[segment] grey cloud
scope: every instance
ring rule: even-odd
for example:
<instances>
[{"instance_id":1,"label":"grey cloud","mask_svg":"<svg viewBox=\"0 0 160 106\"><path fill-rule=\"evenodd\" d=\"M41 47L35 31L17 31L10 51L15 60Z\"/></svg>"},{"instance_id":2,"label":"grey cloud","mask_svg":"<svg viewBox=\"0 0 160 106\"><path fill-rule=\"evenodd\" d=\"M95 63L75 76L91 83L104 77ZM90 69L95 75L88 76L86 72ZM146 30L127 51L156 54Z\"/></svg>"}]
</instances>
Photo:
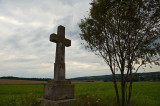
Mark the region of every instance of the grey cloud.
<instances>
[{"instance_id":1,"label":"grey cloud","mask_svg":"<svg viewBox=\"0 0 160 106\"><path fill-rule=\"evenodd\" d=\"M0 3L0 58L1 56L0 63L0 75L3 76L11 75L23 77L48 77L52 78L53 76L55 57L56 44L49 41L49 35L52 33L57 33L57 26L62 25L66 27L66 38L71 39L72 43L71 47L66 48L66 70L67 78L81 76L94 75L105 74L109 74L106 67L107 67L103 60L95 55L91 52L88 53L86 49L81 45L81 41L79 36L80 30L78 26L80 19L87 15L87 9L88 11L90 6L89 4L90 0L30 0L1 0Z\"/></svg>"},{"instance_id":2,"label":"grey cloud","mask_svg":"<svg viewBox=\"0 0 160 106\"><path fill-rule=\"evenodd\" d=\"M82 1L78 0L59 0L62 4L67 5L73 6L74 5L80 3L89 2L86 0L80 0ZM89 0L89 1L90 1L91 0Z\"/></svg>"}]
</instances>

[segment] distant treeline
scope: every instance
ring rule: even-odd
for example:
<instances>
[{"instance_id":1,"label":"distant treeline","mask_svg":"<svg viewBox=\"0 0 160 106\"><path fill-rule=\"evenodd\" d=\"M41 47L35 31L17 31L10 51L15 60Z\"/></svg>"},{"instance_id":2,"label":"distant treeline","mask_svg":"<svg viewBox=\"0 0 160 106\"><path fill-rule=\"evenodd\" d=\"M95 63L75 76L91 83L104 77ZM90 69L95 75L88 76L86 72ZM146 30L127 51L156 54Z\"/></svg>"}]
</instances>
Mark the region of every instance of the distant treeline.
<instances>
[{"instance_id":1,"label":"distant treeline","mask_svg":"<svg viewBox=\"0 0 160 106\"><path fill-rule=\"evenodd\" d=\"M134 82L139 81L160 81L160 72L151 72L147 73L139 73L133 74L133 80ZM108 82L113 81L112 75L104 75L100 76L91 76L83 77L73 78L70 80L75 81L88 81L86 82L101 81ZM6 76L4 77L0 77L0 79L9 79L24 80L28 80L43 81L47 81L52 79L50 78L23 78L10 76ZM116 78L118 82L119 81L121 80L121 76L120 74L116 74Z\"/></svg>"},{"instance_id":2,"label":"distant treeline","mask_svg":"<svg viewBox=\"0 0 160 106\"><path fill-rule=\"evenodd\" d=\"M133 74L133 80L134 82L139 81L160 81L160 72L151 72L147 73L139 73ZM101 76L93 76L83 77L73 78L70 80L81 81L86 81L90 82L94 81L98 81L102 80L100 81L104 80L102 81L107 82L113 81L112 75L103 75ZM121 80L121 75L120 74L116 74L116 78L118 82L119 81Z\"/></svg>"},{"instance_id":3,"label":"distant treeline","mask_svg":"<svg viewBox=\"0 0 160 106\"><path fill-rule=\"evenodd\" d=\"M23 78L10 76L3 76L5 77L0 77L0 79L9 79L22 80L28 80L41 81L47 81L52 79L48 78Z\"/></svg>"}]
</instances>

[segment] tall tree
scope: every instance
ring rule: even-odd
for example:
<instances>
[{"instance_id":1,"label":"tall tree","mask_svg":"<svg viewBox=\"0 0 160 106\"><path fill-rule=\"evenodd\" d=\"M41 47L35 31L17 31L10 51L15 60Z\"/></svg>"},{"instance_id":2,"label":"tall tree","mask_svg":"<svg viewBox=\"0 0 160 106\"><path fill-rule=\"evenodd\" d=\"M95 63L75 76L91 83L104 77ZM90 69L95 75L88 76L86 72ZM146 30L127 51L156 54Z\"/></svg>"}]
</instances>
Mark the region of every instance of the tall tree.
<instances>
[{"instance_id":1,"label":"tall tree","mask_svg":"<svg viewBox=\"0 0 160 106\"><path fill-rule=\"evenodd\" d=\"M103 58L107 65L109 66L113 76L113 80L116 93L117 101L118 104L123 106L127 103L129 103L131 98L132 84L132 78L133 72L137 72L140 67L147 64L152 64L159 65L160 45L160 0L92 0L89 16L82 19L79 25L81 32L80 36L82 40L86 41L85 46L96 54ZM115 74L120 71L121 77L121 93L122 95L121 100L121 104L120 101L119 92L117 86L117 82ZM127 87L128 83L130 85Z\"/></svg>"}]
</instances>

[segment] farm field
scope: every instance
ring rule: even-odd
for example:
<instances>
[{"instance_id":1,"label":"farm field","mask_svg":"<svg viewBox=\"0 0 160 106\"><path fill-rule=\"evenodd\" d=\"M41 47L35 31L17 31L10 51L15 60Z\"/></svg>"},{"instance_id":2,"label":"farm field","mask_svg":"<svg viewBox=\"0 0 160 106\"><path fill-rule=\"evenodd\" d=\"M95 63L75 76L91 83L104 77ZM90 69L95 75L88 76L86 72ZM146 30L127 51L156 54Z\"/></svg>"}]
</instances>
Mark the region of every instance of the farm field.
<instances>
[{"instance_id":1,"label":"farm field","mask_svg":"<svg viewBox=\"0 0 160 106\"><path fill-rule=\"evenodd\" d=\"M25 103L23 104L29 103L29 101L35 100L39 97L42 97L43 95L43 84L0 84L0 106L7 106L5 105L11 106L20 104ZM112 82L103 82L95 83L91 82L93 83L74 83L75 87L75 98L78 98L82 96L85 98L91 98L91 99L96 101L97 98L99 101L108 103L112 102L116 102L115 98L115 94ZM144 105L149 106L160 106L160 82L135 82L133 83L132 100L133 106L140 106Z\"/></svg>"}]
</instances>

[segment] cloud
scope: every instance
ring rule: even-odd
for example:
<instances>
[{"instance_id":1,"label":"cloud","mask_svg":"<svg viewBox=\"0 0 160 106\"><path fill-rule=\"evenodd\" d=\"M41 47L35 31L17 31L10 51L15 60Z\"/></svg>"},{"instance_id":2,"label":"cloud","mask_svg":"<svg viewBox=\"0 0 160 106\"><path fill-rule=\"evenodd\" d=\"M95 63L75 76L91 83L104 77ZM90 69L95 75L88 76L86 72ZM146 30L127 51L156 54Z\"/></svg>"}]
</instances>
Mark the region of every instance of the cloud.
<instances>
[{"instance_id":1,"label":"cloud","mask_svg":"<svg viewBox=\"0 0 160 106\"><path fill-rule=\"evenodd\" d=\"M66 47L66 76L67 78L84 76L110 74L109 69L102 59L98 57L92 53L87 51L81 44L81 41L79 36L80 30L78 26L80 19L88 15L88 11L90 7L89 2L91 1L89 0L31 0L0 0L0 58L1 56L0 63L0 76L6 76L31 77L38 77L47 78L45 77L53 78L53 73L55 58L56 44L49 41L49 37L51 33L57 33L57 26L61 25L65 26L66 32L66 38L71 39L72 43L71 47Z\"/></svg>"},{"instance_id":2,"label":"cloud","mask_svg":"<svg viewBox=\"0 0 160 106\"><path fill-rule=\"evenodd\" d=\"M57 0L45 0L47 1L31 0L25 1L17 0L13 1L9 0L1 0L0 7L0 30L1 28L0 37L0 58L1 56L0 65L0 75L3 76L12 75L26 77L52 77L50 72L53 71L54 64L55 58L55 50L56 44L49 42L49 34L57 32L57 26L62 25L66 26L66 36L72 40L78 39L78 32L77 34L78 29L77 25L79 18L82 14L77 13L83 8L78 6L79 3L85 7L84 15L87 8L88 10L88 1L86 0L80 1L70 0L66 2ZM74 44L72 47L74 48ZM73 77L75 76L70 75Z\"/></svg>"}]
</instances>

